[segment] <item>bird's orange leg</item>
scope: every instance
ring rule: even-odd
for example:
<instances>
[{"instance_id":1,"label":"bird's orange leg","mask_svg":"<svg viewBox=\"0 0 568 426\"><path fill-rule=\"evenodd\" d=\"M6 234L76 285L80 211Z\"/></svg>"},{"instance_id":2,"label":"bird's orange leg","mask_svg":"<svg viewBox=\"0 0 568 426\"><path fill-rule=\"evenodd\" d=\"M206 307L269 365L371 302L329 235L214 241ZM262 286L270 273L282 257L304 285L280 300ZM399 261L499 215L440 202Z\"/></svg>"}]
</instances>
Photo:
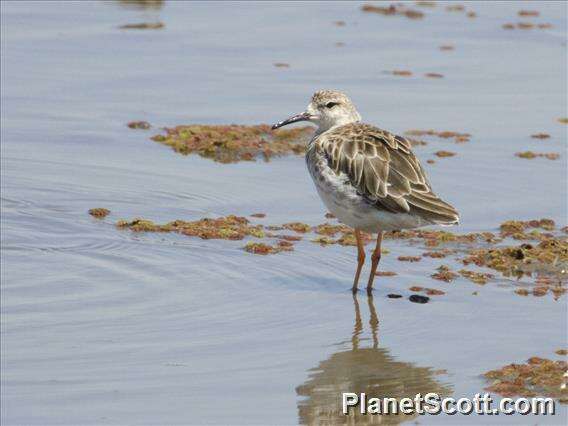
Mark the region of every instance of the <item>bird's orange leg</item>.
<instances>
[{"instance_id":1,"label":"bird's orange leg","mask_svg":"<svg viewBox=\"0 0 568 426\"><path fill-rule=\"evenodd\" d=\"M356 272L352 289L353 293L356 293L358 289L358 283L360 275L365 259L365 254L363 242L361 236L360 230L355 229L354 233L356 238L357 245L358 251L358 264Z\"/></svg>"},{"instance_id":2,"label":"bird's orange leg","mask_svg":"<svg viewBox=\"0 0 568 426\"><path fill-rule=\"evenodd\" d=\"M367 288L367 292L369 293L372 291L373 283L378 265L381 257L381 245L383 236L383 232L379 231L378 233L376 246L372 254L371 260L372 260L371 268L371 272L369 278Z\"/></svg>"}]
</instances>

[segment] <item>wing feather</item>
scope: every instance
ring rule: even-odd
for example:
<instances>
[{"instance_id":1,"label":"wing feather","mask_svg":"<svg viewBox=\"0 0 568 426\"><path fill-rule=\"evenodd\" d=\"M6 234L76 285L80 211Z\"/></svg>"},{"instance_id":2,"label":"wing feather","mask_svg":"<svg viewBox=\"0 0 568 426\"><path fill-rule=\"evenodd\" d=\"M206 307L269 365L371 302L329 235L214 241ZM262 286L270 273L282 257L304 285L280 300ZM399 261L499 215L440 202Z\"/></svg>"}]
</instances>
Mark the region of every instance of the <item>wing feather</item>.
<instances>
[{"instance_id":1,"label":"wing feather","mask_svg":"<svg viewBox=\"0 0 568 426\"><path fill-rule=\"evenodd\" d=\"M350 177L352 182L354 182L357 187L361 186L360 185L363 174L365 157L359 154L360 155L356 155L353 161L352 166Z\"/></svg>"},{"instance_id":2,"label":"wing feather","mask_svg":"<svg viewBox=\"0 0 568 426\"><path fill-rule=\"evenodd\" d=\"M412 163L409 159L409 155L397 150L392 152L391 157L391 168L397 172L406 179L410 182L415 183L419 183L420 181L419 172Z\"/></svg>"},{"instance_id":3,"label":"wing feather","mask_svg":"<svg viewBox=\"0 0 568 426\"><path fill-rule=\"evenodd\" d=\"M408 195L412 192L409 180L396 170L393 168L389 174L388 187L388 193L395 197L403 197Z\"/></svg>"},{"instance_id":4,"label":"wing feather","mask_svg":"<svg viewBox=\"0 0 568 426\"><path fill-rule=\"evenodd\" d=\"M433 223L456 223L459 219L458 212L450 205L442 200L433 193L427 177L418 159L411 150L411 145L407 139L372 126L360 123L351 123L324 133L316 140L316 148L324 151L330 167L339 175L344 173L358 192L378 208L397 213L409 212L420 216Z\"/></svg>"}]
</instances>

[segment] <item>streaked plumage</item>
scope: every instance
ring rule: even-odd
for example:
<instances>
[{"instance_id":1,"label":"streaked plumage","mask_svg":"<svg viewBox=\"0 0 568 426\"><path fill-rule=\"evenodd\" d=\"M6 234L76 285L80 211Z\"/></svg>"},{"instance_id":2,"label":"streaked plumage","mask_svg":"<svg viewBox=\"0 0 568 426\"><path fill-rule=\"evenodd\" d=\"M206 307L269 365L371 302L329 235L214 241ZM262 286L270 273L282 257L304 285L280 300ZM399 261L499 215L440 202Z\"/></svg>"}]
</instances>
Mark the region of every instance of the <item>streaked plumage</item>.
<instances>
[{"instance_id":1,"label":"streaked plumage","mask_svg":"<svg viewBox=\"0 0 568 426\"><path fill-rule=\"evenodd\" d=\"M334 128L315 136L308 146L306 157L308 167L320 194L328 208L343 222L350 226L369 232L375 232L437 224L447 225L457 223L459 219L457 211L434 194L420 162L412 152L410 142L404 138L372 126L360 123L351 123ZM338 206L339 198L352 204L353 214L345 214L345 204ZM324 193L330 191L339 191L335 198ZM339 187L345 185L349 188L343 191Z\"/></svg>"},{"instance_id":2,"label":"streaked plumage","mask_svg":"<svg viewBox=\"0 0 568 426\"><path fill-rule=\"evenodd\" d=\"M354 228L358 244L359 262L352 290L356 291L360 272L365 257L359 231L378 232L377 244L372 257L372 270L367 289L371 290L375 272L379 259L383 231L411 228L435 224L450 225L459 223L459 215L456 209L436 196L419 161L412 151L410 142L403 137L361 122L361 117L347 96L341 92L327 90L315 92L305 112L294 116L272 127L276 128L298 121L311 121L319 127L308 145L306 160L308 168L320 196L327 207L340 221Z\"/></svg>"}]
</instances>

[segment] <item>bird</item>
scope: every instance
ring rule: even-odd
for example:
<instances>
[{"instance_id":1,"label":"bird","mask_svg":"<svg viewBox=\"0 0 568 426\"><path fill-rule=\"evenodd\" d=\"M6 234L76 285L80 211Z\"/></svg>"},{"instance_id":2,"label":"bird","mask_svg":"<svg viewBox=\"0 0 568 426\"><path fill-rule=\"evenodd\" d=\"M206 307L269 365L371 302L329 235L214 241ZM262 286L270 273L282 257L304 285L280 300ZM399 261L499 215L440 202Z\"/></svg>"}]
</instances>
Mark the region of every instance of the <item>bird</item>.
<instances>
[{"instance_id":1,"label":"bird","mask_svg":"<svg viewBox=\"0 0 568 426\"><path fill-rule=\"evenodd\" d=\"M381 257L381 248L384 232L396 230L411 229L431 225L454 225L459 223L459 213L453 206L439 198L433 191L428 178L416 155L412 151L410 141L406 138L363 122L361 116L347 95L338 90L320 90L314 93L305 111L272 125L273 130L294 123L307 121L318 127L308 143L305 156L307 167L320 197L327 208L341 223L353 228L357 246L357 265L352 288L353 293L357 292L359 279L366 256L361 232L377 234L376 244L371 256L371 270L367 285L367 292L372 293L374 279Z\"/></svg>"}]
</instances>

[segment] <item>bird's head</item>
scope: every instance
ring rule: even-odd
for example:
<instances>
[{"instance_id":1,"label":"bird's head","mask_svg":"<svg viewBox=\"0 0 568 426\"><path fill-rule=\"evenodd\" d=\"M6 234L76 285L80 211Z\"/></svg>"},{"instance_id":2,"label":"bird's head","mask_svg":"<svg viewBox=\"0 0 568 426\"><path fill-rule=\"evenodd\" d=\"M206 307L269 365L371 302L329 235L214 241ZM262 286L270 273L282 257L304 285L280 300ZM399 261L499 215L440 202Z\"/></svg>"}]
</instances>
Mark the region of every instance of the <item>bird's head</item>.
<instances>
[{"instance_id":1,"label":"bird's head","mask_svg":"<svg viewBox=\"0 0 568 426\"><path fill-rule=\"evenodd\" d=\"M316 92L312 97L311 101L305 111L275 124L272 128L276 129L292 123L303 121L308 121L318 126L318 131L322 132L334 127L354 122L360 121L361 117L353 104L350 100L344 93L333 90L322 90Z\"/></svg>"}]
</instances>

